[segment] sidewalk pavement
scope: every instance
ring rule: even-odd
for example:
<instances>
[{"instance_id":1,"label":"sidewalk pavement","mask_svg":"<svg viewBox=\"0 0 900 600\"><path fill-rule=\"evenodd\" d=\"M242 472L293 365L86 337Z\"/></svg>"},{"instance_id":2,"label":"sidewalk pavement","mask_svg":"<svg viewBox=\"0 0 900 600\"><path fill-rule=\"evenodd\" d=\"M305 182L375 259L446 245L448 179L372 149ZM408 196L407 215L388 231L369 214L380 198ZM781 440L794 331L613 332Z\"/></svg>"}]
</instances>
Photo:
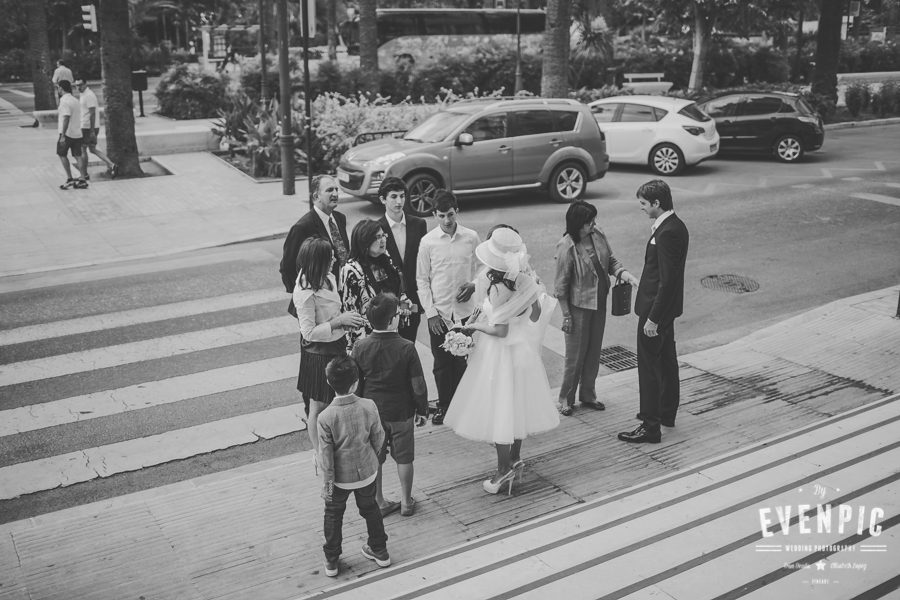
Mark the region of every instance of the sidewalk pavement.
<instances>
[{"instance_id":1,"label":"sidewalk pavement","mask_svg":"<svg viewBox=\"0 0 900 600\"><path fill-rule=\"evenodd\" d=\"M480 484L495 468L492 447L463 440L444 427L428 427L418 432L414 497L419 501L414 517L387 516L388 546L398 574L407 570L403 565L515 525L585 503L599 502L620 490L677 473L709 459L803 429L805 435L832 416L885 399L900 390L900 321L895 319L899 286L833 302L759 331L730 344L681 357L682 405L675 429L664 428L662 445L635 446L616 441L616 432L632 429L637 405L637 379L635 369L600 378L597 393L608 405L606 412L579 411L552 432L526 440L522 452L529 468L512 497L484 495ZM378 568L357 551L365 539L365 526L352 507L346 512L341 573L337 580L323 576L321 546L322 502L310 452L305 452L0 526L0 599L82 598L119 600L125 597L196 599L247 598L286 599L304 597L356 579ZM392 466L385 469L385 496L396 499L399 489ZM831 598L849 591L834 586L815 598ZM372 597L362 579L358 597ZM744 485L745 497L733 501L749 500L755 489ZM529 548L508 548L512 556ZM390 569L371 579L390 577ZM694 548L678 548L680 557Z\"/></svg>"},{"instance_id":2,"label":"sidewalk pavement","mask_svg":"<svg viewBox=\"0 0 900 600\"><path fill-rule=\"evenodd\" d=\"M59 190L65 176L55 152L56 132L55 127L22 127L21 112L0 99L0 108L8 117L0 120L3 143L0 147L0 177L5 182L0 194L0 277L159 256L282 234L308 209L307 180L296 180L296 195L284 197L280 181L259 183L208 152L189 152L178 154L153 154L153 159L172 175L110 181L102 176L105 166L90 166L92 178L89 190ZM153 115L136 119L137 132L176 135L188 125Z\"/></svg>"}]
</instances>

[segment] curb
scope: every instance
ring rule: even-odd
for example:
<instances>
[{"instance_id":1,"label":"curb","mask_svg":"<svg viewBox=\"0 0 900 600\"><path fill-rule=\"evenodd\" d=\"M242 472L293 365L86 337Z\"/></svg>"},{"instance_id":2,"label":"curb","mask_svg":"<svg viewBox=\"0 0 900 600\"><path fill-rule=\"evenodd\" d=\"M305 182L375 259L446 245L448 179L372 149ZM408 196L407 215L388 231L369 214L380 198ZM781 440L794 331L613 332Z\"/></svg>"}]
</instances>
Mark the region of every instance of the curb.
<instances>
[{"instance_id":1,"label":"curb","mask_svg":"<svg viewBox=\"0 0 900 600\"><path fill-rule=\"evenodd\" d=\"M823 128L828 131L833 130L856 128L874 127L886 125L900 124L900 117L891 117L893 118L878 119L863 121L853 121L827 124Z\"/></svg>"}]
</instances>

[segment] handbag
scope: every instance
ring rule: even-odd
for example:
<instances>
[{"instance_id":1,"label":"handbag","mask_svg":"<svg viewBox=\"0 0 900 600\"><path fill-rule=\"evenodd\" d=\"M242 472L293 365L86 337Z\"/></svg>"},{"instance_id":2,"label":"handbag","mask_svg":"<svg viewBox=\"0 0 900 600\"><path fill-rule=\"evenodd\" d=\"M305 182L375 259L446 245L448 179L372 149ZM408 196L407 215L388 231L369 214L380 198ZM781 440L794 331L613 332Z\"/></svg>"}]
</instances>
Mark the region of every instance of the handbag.
<instances>
[{"instance_id":1,"label":"handbag","mask_svg":"<svg viewBox=\"0 0 900 600\"><path fill-rule=\"evenodd\" d=\"M612 287L611 294L612 298L611 309L612 316L621 316L628 315L631 311L631 307L632 285L621 280L621 273L616 280L616 284Z\"/></svg>"}]
</instances>

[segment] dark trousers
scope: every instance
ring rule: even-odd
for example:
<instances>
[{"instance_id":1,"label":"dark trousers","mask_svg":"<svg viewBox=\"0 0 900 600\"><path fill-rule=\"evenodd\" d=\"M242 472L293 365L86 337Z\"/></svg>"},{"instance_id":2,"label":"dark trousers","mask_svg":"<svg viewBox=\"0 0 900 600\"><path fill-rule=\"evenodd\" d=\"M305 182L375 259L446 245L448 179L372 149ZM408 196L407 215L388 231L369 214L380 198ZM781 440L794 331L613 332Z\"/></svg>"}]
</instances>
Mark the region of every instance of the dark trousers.
<instances>
[{"instance_id":1,"label":"dark trousers","mask_svg":"<svg viewBox=\"0 0 900 600\"><path fill-rule=\"evenodd\" d=\"M398 327L398 332L401 337L415 343L416 342L417 332L421 319L420 313L411 313L408 318L409 319L408 324Z\"/></svg>"},{"instance_id":2,"label":"dark trousers","mask_svg":"<svg viewBox=\"0 0 900 600\"><path fill-rule=\"evenodd\" d=\"M324 529L325 543L323 547L326 559L333 561L338 559L342 553L342 527L343 517L350 492L354 493L357 506L360 516L364 518L367 524L368 536L367 544L376 553L386 549L387 536L384 529L382 516L375 498L376 482L374 481L365 487L353 490L348 490L334 486L331 500L325 502L324 523Z\"/></svg>"},{"instance_id":3,"label":"dark trousers","mask_svg":"<svg viewBox=\"0 0 900 600\"><path fill-rule=\"evenodd\" d=\"M643 316L639 318L637 337L637 353L640 405L640 416L646 428L658 430L662 420L674 422L680 401L680 392L679 369L674 336L674 322L659 326L658 335L654 337L648 337L642 331L648 317Z\"/></svg>"},{"instance_id":4,"label":"dark trousers","mask_svg":"<svg viewBox=\"0 0 900 600\"><path fill-rule=\"evenodd\" d=\"M577 390L579 402L597 402L595 385L599 370L603 336L605 331L606 307L604 298L597 310L585 309L573 306L570 309L572 320L570 333L565 334L565 359L562 384L559 393L559 402L574 406Z\"/></svg>"},{"instance_id":5,"label":"dark trousers","mask_svg":"<svg viewBox=\"0 0 900 600\"><path fill-rule=\"evenodd\" d=\"M430 342L434 361L433 372L438 393L438 407L445 410L449 407L452 398L465 371L467 364L465 357L456 357L440 347L444 340L445 334L436 335L429 329Z\"/></svg>"}]
</instances>

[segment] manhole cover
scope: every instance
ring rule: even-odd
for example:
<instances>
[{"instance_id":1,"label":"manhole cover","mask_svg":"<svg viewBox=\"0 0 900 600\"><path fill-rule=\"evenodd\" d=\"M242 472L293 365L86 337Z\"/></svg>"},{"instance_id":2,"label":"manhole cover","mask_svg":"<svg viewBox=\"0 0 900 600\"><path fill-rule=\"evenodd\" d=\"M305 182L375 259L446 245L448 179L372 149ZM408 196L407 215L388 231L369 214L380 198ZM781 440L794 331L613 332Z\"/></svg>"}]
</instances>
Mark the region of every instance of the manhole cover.
<instances>
[{"instance_id":1,"label":"manhole cover","mask_svg":"<svg viewBox=\"0 0 900 600\"><path fill-rule=\"evenodd\" d=\"M600 355L600 360L601 364L614 371L623 371L637 367L637 358L635 353L621 346L614 345L602 349Z\"/></svg>"},{"instance_id":2,"label":"manhole cover","mask_svg":"<svg viewBox=\"0 0 900 600\"><path fill-rule=\"evenodd\" d=\"M760 288L758 282L743 276L731 274L723 274L721 275L713 275L705 277L701 280L701 285L709 289L723 291L737 294L757 291Z\"/></svg>"}]
</instances>

